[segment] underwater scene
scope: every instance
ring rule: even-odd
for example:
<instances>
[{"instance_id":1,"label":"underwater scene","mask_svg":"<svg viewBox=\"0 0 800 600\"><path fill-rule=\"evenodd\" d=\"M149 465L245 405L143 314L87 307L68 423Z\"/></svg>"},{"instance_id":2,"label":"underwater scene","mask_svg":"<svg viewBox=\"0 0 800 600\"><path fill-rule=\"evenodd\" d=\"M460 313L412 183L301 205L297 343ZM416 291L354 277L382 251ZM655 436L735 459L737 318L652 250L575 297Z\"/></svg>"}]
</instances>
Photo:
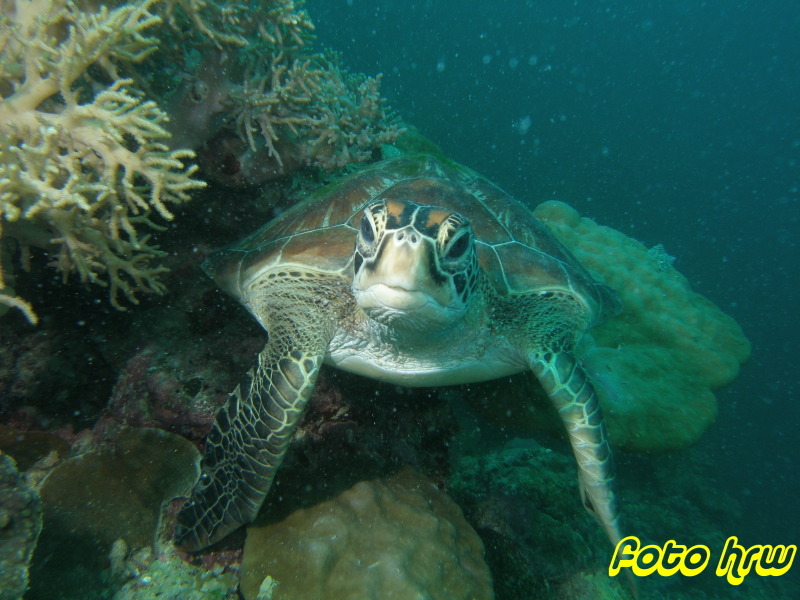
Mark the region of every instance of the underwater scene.
<instances>
[{"instance_id":1,"label":"underwater scene","mask_svg":"<svg viewBox=\"0 0 800 600\"><path fill-rule=\"evenodd\" d=\"M432 1L362 0L0 0L0 600L795 600L800 598L800 567L794 564L800 533L800 414L797 358L800 335L800 4L785 0Z\"/></svg>"}]
</instances>

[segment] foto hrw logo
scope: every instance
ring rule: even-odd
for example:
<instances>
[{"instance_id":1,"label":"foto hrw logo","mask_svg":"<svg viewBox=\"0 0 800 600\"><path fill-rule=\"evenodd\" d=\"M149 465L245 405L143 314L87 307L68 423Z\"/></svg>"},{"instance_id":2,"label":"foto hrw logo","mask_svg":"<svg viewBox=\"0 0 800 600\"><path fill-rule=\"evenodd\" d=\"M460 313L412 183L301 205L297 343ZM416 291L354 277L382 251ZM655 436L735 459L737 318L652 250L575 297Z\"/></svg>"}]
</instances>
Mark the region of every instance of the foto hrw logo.
<instances>
[{"instance_id":1,"label":"foto hrw logo","mask_svg":"<svg viewBox=\"0 0 800 600\"><path fill-rule=\"evenodd\" d=\"M673 575L680 571L683 575L691 577L701 573L709 563L711 552L707 546L697 545L688 548L671 540L665 543L663 548L656 545L648 545L641 548L639 539L633 535L622 539L617 545L609 567L609 576L616 576L622 568L630 567L634 574L641 577L650 575L656 572L665 577ZM738 544L738 538L732 535L727 540L722 550L716 570L716 576L725 576L731 585L740 585L753 567L759 576L781 576L791 568L797 549L797 545L755 545L746 549Z\"/></svg>"}]
</instances>

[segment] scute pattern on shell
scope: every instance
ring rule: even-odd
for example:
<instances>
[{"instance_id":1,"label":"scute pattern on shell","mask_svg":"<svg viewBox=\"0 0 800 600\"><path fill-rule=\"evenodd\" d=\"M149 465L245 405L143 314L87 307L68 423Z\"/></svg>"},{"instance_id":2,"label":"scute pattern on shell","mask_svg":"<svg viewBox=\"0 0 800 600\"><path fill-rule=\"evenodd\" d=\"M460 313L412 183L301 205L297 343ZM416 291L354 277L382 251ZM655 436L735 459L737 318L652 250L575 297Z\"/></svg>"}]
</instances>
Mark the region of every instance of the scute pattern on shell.
<instances>
[{"instance_id":1,"label":"scute pattern on shell","mask_svg":"<svg viewBox=\"0 0 800 600\"><path fill-rule=\"evenodd\" d=\"M470 169L442 159L419 155L383 161L320 190L247 238L212 256L205 270L235 298L241 298L242 290L262 272L275 266L312 264L317 268L349 277L353 275L352 259L356 234L366 205L377 200L409 200L418 204L440 206L457 212L470 221L477 241L478 261L500 296L562 290L569 291L581 299L597 322L618 311L619 303L615 292L595 282L585 269L527 208Z\"/></svg>"}]
</instances>

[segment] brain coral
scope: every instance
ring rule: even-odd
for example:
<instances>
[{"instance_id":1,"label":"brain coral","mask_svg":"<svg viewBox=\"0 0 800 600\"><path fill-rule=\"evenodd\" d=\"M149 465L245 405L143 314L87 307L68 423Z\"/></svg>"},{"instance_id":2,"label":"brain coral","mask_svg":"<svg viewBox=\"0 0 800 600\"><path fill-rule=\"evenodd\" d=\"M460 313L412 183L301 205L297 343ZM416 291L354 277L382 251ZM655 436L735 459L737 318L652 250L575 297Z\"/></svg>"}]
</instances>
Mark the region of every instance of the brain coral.
<instances>
[{"instance_id":1,"label":"brain coral","mask_svg":"<svg viewBox=\"0 0 800 600\"><path fill-rule=\"evenodd\" d=\"M664 451L688 447L713 423L717 413L717 402L712 392L734 381L741 363L749 357L750 345L737 323L704 297L692 291L687 279L674 269L665 255L643 245L619 232L584 218L566 204L550 200L537 207L534 213L570 250L596 278L619 292L623 306L623 312L587 335L576 353L596 385L613 443L635 450Z\"/></svg>"},{"instance_id":2,"label":"brain coral","mask_svg":"<svg viewBox=\"0 0 800 600\"><path fill-rule=\"evenodd\" d=\"M359 483L333 500L294 513L282 522L249 528L243 556L241 590L246 600L352 600L424 598L430 600L480 600L493 598L491 576L483 557L483 543L465 519L459 507L429 481L407 467L392 478Z\"/></svg>"}]
</instances>

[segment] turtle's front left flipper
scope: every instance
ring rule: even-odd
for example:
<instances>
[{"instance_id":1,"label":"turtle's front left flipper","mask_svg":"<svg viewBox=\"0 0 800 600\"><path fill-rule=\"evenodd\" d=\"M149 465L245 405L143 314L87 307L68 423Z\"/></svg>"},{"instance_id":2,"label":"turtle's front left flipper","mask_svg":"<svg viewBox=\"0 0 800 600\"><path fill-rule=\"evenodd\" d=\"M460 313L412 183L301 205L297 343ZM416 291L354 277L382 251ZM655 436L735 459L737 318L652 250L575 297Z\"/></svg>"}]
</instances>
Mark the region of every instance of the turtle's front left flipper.
<instances>
[{"instance_id":1,"label":"turtle's front left flipper","mask_svg":"<svg viewBox=\"0 0 800 600\"><path fill-rule=\"evenodd\" d=\"M598 520L615 547L622 538L619 526L619 507L613 490L614 470L613 461L600 407L594 387L572 354L565 352L547 352L533 357L529 360L530 367L540 382L558 411L567 430L572 448L579 467L579 480L582 499L585 508Z\"/></svg>"},{"instance_id":2,"label":"turtle's front left flipper","mask_svg":"<svg viewBox=\"0 0 800 600\"><path fill-rule=\"evenodd\" d=\"M206 443L203 465L203 473L190 498L179 513L175 541L177 546L189 551L198 550L218 541L234 530L254 520L269 490L275 473L283 459L296 424L312 392L324 356L324 347L321 343L294 344L298 340L274 330L266 347L259 356L258 364L229 396L227 402L219 411ZM297 345L313 346L300 350Z\"/></svg>"}]
</instances>

